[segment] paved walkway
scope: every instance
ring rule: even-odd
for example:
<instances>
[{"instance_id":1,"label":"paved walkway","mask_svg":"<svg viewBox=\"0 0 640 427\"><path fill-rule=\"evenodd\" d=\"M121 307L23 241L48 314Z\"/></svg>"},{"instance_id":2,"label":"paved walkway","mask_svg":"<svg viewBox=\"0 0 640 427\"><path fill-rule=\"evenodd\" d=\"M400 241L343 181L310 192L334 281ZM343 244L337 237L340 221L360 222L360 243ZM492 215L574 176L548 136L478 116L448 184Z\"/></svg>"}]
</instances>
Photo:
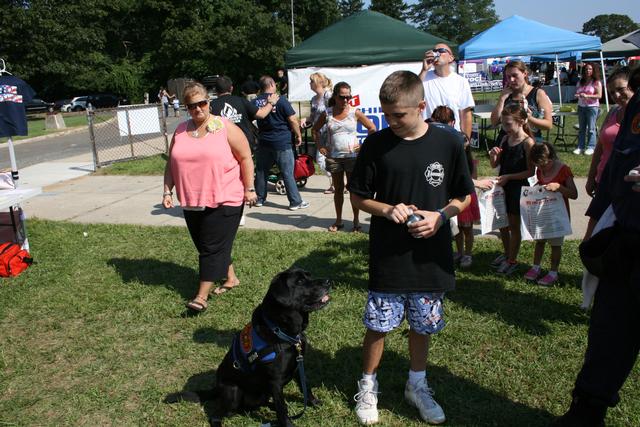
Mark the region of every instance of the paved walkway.
<instances>
[{"instance_id":1,"label":"paved walkway","mask_svg":"<svg viewBox=\"0 0 640 427\"><path fill-rule=\"evenodd\" d=\"M21 185L42 186L44 191L41 195L26 202L23 206L28 217L88 223L137 224L142 225L163 226L168 225L185 226L181 210L177 208L166 210L160 205L163 188L161 176L105 176L89 175L93 170L91 155L82 155L60 161L48 162L25 168L20 171ZM302 197L312 204L309 208L297 211L289 211L287 198L271 190L264 207L245 209L246 220L244 228L282 230L324 231L334 222L335 214L332 195L323 194L328 185L326 177L317 175L310 178L301 192ZM580 195L577 201L571 201L572 225L574 233L568 238L582 239L587 223L584 213L590 200L584 191L585 178L576 178L576 184ZM345 227L343 231L349 232L352 227L352 214L348 195L345 195L344 216ZM360 217L364 232L368 231L370 215L361 213Z\"/></svg>"}]
</instances>

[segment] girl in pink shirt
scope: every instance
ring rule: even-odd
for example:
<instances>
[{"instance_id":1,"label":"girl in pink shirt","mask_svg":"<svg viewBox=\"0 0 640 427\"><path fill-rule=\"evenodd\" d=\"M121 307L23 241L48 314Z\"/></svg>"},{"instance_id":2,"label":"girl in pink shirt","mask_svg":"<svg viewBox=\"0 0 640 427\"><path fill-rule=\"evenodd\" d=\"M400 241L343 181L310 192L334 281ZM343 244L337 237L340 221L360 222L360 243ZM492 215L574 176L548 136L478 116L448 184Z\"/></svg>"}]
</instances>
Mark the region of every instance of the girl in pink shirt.
<instances>
[{"instance_id":1,"label":"girl in pink shirt","mask_svg":"<svg viewBox=\"0 0 640 427\"><path fill-rule=\"evenodd\" d=\"M609 93L616 104L605 118L593 156L585 187L587 194L594 197L602 173L613 149L613 144L620 128L620 123L623 117L629 101L633 95L633 91L628 86L628 82L630 71L628 67L623 67L616 71L609 77L608 86ZM596 223L596 219L590 218L588 224L584 239L588 239L591 235Z\"/></svg>"},{"instance_id":2,"label":"girl in pink shirt","mask_svg":"<svg viewBox=\"0 0 640 427\"><path fill-rule=\"evenodd\" d=\"M581 154L592 155L594 151L596 143L596 139L595 135L596 129L596 121L599 111L599 100L602 95L602 87L599 72L597 68L590 64L587 64L583 66L582 77L577 86L575 97L578 99L578 118L579 124L578 143L578 147L574 150L574 154Z\"/></svg>"}]
</instances>

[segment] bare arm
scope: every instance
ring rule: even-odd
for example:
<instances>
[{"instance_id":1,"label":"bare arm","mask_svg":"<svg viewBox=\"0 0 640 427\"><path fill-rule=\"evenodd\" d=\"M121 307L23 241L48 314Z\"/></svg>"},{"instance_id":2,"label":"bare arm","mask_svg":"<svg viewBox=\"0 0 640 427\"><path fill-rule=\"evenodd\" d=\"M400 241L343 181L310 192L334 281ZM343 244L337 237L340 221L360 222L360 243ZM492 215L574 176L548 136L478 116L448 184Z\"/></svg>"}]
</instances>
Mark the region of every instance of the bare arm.
<instances>
[{"instance_id":1,"label":"bare arm","mask_svg":"<svg viewBox=\"0 0 640 427\"><path fill-rule=\"evenodd\" d=\"M422 82L425 78L428 71L432 66L434 59L434 55L433 51L430 50L425 52L422 63L422 68L419 74L419 77Z\"/></svg>"},{"instance_id":2,"label":"bare arm","mask_svg":"<svg viewBox=\"0 0 640 427\"><path fill-rule=\"evenodd\" d=\"M377 129L376 128L373 122L365 115L359 110L356 110L355 115L359 123L360 122L367 130L369 135L370 134L375 133Z\"/></svg>"},{"instance_id":3,"label":"bare arm","mask_svg":"<svg viewBox=\"0 0 640 427\"><path fill-rule=\"evenodd\" d=\"M529 115L528 119L531 124L532 125L539 129L550 130L553 126L553 119L552 121L553 109L552 104L547 94L542 90L538 90L536 96L536 100L538 104L539 108L544 109L544 114L543 118L536 118L530 115Z\"/></svg>"},{"instance_id":4,"label":"bare arm","mask_svg":"<svg viewBox=\"0 0 640 427\"><path fill-rule=\"evenodd\" d=\"M239 127L232 123L226 122L227 132L227 139L233 155L240 164L241 178L244 188L244 202L251 204L256 203L257 197L254 188L254 166L251 154L250 146L244 133Z\"/></svg>"},{"instance_id":5,"label":"bare arm","mask_svg":"<svg viewBox=\"0 0 640 427\"><path fill-rule=\"evenodd\" d=\"M172 192L174 185L174 181L172 176L171 165L171 155L175 140L175 132L172 137L169 149L169 155L165 166L164 177L164 187L163 191L162 204L164 208L170 208L174 207L172 196Z\"/></svg>"},{"instance_id":6,"label":"bare arm","mask_svg":"<svg viewBox=\"0 0 640 427\"><path fill-rule=\"evenodd\" d=\"M505 104L507 98L512 94L512 90L508 87L505 87L501 92L496 104L491 113L491 122L492 126L497 126L500 122L501 114Z\"/></svg>"},{"instance_id":7,"label":"bare arm","mask_svg":"<svg viewBox=\"0 0 640 427\"><path fill-rule=\"evenodd\" d=\"M473 117L472 112L472 108L470 107L459 111L460 117L460 122L461 120L460 127L462 132L469 138L471 138L472 127Z\"/></svg>"},{"instance_id":8,"label":"bare arm","mask_svg":"<svg viewBox=\"0 0 640 427\"><path fill-rule=\"evenodd\" d=\"M299 122L295 114L294 114L286 118L288 122L291 130L294 134L296 139L296 146L300 146L302 142L302 138L301 133Z\"/></svg>"},{"instance_id":9,"label":"bare arm","mask_svg":"<svg viewBox=\"0 0 640 427\"><path fill-rule=\"evenodd\" d=\"M255 116L256 119L264 119L273 109L279 98L279 95L274 93L275 94L270 94L268 98L267 99L267 104L266 104L262 107L258 109L258 111Z\"/></svg>"},{"instance_id":10,"label":"bare arm","mask_svg":"<svg viewBox=\"0 0 640 427\"><path fill-rule=\"evenodd\" d=\"M547 190L554 192L559 192L566 198L575 200L578 196L578 194L573 177L567 177L565 184L567 185L562 185L559 183L550 183L544 186Z\"/></svg>"}]
</instances>

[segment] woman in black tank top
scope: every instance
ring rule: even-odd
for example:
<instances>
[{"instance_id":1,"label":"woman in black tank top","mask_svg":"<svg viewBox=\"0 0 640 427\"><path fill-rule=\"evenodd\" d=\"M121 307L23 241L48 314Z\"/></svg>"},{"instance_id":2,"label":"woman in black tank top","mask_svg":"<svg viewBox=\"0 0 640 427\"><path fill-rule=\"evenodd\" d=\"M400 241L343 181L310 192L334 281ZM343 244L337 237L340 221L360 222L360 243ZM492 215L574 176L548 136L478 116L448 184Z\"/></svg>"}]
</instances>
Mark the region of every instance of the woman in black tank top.
<instances>
[{"instance_id":1,"label":"woman in black tank top","mask_svg":"<svg viewBox=\"0 0 640 427\"><path fill-rule=\"evenodd\" d=\"M511 102L518 102L524 107L528 114L528 124L537 139L542 137L542 130L550 130L552 127L552 105L550 100L544 91L538 89L529 84L528 77L528 70L525 64L520 61L511 61L505 68L507 85L504 87L491 115L491 121L493 126L497 126L500 122L500 116L505 105ZM499 144L502 140L505 134L501 129L495 143Z\"/></svg>"}]
</instances>

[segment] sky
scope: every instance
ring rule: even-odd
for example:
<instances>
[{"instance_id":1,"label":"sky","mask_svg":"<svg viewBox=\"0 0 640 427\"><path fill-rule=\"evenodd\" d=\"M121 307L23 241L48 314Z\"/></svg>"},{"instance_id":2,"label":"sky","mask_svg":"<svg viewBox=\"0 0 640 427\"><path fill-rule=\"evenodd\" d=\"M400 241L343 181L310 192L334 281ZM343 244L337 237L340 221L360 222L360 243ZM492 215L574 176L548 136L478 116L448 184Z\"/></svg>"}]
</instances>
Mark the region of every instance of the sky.
<instances>
[{"instance_id":1,"label":"sky","mask_svg":"<svg viewBox=\"0 0 640 427\"><path fill-rule=\"evenodd\" d=\"M494 0L495 9L500 19L504 19L516 14L526 18L538 21L545 24L578 32L582 31L582 25L590 19L601 14L620 14L627 15L636 22L640 24L640 0L529 0L525 1L519 0ZM416 0L405 0L406 3L415 4ZM370 1L365 1L365 6L369 6Z\"/></svg>"}]
</instances>

